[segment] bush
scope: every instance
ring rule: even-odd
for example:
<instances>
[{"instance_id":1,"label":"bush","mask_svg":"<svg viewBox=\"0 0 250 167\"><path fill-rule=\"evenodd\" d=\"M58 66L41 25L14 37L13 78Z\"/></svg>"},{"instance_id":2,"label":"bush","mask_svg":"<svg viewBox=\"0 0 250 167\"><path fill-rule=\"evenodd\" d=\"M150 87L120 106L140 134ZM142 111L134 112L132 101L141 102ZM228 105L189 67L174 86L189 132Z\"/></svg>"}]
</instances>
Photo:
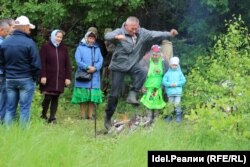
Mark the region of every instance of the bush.
<instances>
[{"instance_id":1,"label":"bush","mask_svg":"<svg viewBox=\"0 0 250 167\"><path fill-rule=\"evenodd\" d=\"M212 48L210 56L200 56L197 60L195 67L187 78L187 83L184 95L183 106L188 115L187 118L196 122L196 129L197 131L209 132L206 134L229 134L237 138L240 137L250 137L249 121L250 111L249 112L250 105L250 84L249 86L250 78L249 74L250 72L250 36L248 30L240 16L238 17L233 16L232 20L226 22L226 33L215 38L216 42L213 48Z\"/></svg>"}]
</instances>

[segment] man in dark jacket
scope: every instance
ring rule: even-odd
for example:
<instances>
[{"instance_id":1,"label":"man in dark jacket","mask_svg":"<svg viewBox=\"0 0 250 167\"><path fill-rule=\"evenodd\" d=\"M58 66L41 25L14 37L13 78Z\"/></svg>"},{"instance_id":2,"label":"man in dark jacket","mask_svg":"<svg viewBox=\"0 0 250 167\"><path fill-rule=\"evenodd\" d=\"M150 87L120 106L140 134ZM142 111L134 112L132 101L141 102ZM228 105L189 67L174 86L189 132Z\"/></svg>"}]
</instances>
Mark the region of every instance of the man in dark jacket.
<instances>
[{"instance_id":1,"label":"man in dark jacket","mask_svg":"<svg viewBox=\"0 0 250 167\"><path fill-rule=\"evenodd\" d=\"M3 69L0 68L0 122L2 123L5 113L6 109L6 98L5 75ZM0 48L1 46L1 45L4 39L8 36L9 32L9 27L10 27L6 19L2 19L4 20L0 20Z\"/></svg>"},{"instance_id":2,"label":"man in dark jacket","mask_svg":"<svg viewBox=\"0 0 250 167\"><path fill-rule=\"evenodd\" d=\"M127 74L131 75L133 79L132 87L127 99L127 102L133 104L139 104L136 98L137 94L143 85L146 78L147 72L139 65L139 61L140 61L143 55L141 54L142 50L146 43L150 42L154 39L165 39L172 36L173 37L179 33L173 28L170 32L164 31L150 31L146 29L140 27L138 18L134 17L128 17L126 21L122 26L122 27L115 30L111 32L108 32L105 36L105 40L110 41L115 44L115 49L109 67L111 71L112 76L112 80L111 91L108 100L107 107L105 111L106 112L104 125L107 130L111 127L111 118L115 111L118 101L118 97L122 84L124 80L124 76Z\"/></svg>"},{"instance_id":3,"label":"man in dark jacket","mask_svg":"<svg viewBox=\"0 0 250 167\"><path fill-rule=\"evenodd\" d=\"M6 78L6 93L7 91L6 113L4 119L4 124L8 125L12 123L15 117L17 108L18 102L20 102L20 122L21 126L27 125L29 121L30 117L30 110L32 99L35 89L35 82L39 74L41 67L40 57L39 56L38 51L34 42L30 37L30 29L34 29L35 27L29 20L26 16L19 16L15 21L15 30L11 36L4 40L0 49L0 68L4 69L4 71Z\"/></svg>"}]
</instances>

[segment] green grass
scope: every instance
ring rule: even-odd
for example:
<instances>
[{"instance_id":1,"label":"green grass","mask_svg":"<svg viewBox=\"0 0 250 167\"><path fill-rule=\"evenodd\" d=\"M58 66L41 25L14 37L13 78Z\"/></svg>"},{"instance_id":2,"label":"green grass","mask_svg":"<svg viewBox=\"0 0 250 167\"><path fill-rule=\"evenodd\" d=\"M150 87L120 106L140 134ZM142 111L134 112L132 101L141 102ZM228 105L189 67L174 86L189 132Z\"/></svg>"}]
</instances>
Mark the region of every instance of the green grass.
<instances>
[{"instance_id":1,"label":"green grass","mask_svg":"<svg viewBox=\"0 0 250 167\"><path fill-rule=\"evenodd\" d=\"M65 98L61 98L58 114L58 124L54 125L50 125L43 122L39 117L41 108L36 101L33 106L31 123L30 127L26 129L22 129L16 124L9 128L0 125L0 167L48 167L111 167L115 166L124 167L129 167L147 166L147 151L150 150L250 150L249 140L245 139L236 139L227 134L220 134L214 135L201 130L199 133L193 131L193 123L186 120L179 124L174 122L168 123L159 118L155 122L152 127L140 128L132 132L125 131L119 134L97 135L97 138L94 137L94 121L80 120L79 117L80 113L79 106L70 104ZM121 102L118 111L114 116L119 118L119 114L125 112L129 115L133 115L137 112L143 112L143 107L136 108ZM102 119L105 103L99 106L98 112L97 129L98 131L103 129L103 119Z\"/></svg>"}]
</instances>

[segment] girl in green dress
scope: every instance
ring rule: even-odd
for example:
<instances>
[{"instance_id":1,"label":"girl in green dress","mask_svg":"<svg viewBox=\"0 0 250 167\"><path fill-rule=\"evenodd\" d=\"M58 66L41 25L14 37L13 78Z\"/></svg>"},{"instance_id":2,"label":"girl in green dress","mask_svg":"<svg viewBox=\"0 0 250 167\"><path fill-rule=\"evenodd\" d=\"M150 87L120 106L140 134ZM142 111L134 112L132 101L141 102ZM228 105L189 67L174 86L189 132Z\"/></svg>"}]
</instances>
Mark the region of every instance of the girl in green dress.
<instances>
[{"instance_id":1,"label":"girl in green dress","mask_svg":"<svg viewBox=\"0 0 250 167\"><path fill-rule=\"evenodd\" d=\"M150 52L144 56L144 57L140 63L148 72L147 77L142 90L144 94L143 95L140 101L150 112L150 119L151 123L153 122L154 118L155 111L164 108L166 104L163 97L162 80L164 75L168 68L168 63L167 61L162 54L160 46L156 45L153 45Z\"/></svg>"}]
</instances>

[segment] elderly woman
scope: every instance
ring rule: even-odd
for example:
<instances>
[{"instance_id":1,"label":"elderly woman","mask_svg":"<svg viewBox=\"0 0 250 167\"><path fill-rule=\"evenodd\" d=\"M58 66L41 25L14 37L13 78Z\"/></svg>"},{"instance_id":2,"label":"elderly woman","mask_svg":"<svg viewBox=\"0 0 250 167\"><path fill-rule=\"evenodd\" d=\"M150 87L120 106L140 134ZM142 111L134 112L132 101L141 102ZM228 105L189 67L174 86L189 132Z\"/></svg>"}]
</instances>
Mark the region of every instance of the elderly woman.
<instances>
[{"instance_id":1,"label":"elderly woman","mask_svg":"<svg viewBox=\"0 0 250 167\"><path fill-rule=\"evenodd\" d=\"M67 48L62 42L63 37L64 33L62 30L54 30L51 34L50 40L41 47L40 52L41 59L42 65L40 85L40 90L44 95L44 99L42 103L42 111L41 118L48 120L48 123L56 123L56 114L58 105L59 95L64 92L64 87L70 85L71 81L71 75L72 71L70 59ZM48 119L47 115L47 111L50 106L50 115Z\"/></svg>"},{"instance_id":2,"label":"elderly woman","mask_svg":"<svg viewBox=\"0 0 250 167\"><path fill-rule=\"evenodd\" d=\"M93 119L92 115L94 110L95 105L93 104L98 104L102 102L102 93L100 87L101 84L100 79L100 72L103 62L103 58L99 47L96 43L96 35L94 32L90 31L85 34L85 40L82 40L82 41L77 48L77 49L75 53L75 58L77 66L77 71L82 70L84 70L91 74L92 74L92 79L89 81L79 81L75 79L75 83L74 87L73 96L71 102L75 104L79 104L80 105L81 117L83 119L87 118L88 119ZM88 113L86 117L85 115L86 110Z\"/></svg>"}]
</instances>

